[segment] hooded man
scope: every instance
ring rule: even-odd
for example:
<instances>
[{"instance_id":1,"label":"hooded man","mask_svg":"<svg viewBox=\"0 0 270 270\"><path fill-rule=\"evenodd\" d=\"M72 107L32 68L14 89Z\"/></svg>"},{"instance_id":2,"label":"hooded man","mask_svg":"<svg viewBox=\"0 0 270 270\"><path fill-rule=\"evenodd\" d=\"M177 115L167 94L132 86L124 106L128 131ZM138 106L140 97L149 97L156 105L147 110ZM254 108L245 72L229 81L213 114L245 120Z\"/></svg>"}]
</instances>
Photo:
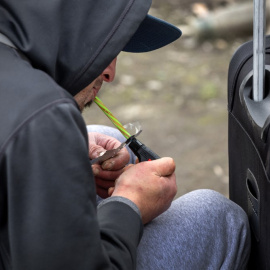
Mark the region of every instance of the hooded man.
<instances>
[{"instance_id":1,"label":"hooded man","mask_svg":"<svg viewBox=\"0 0 270 270\"><path fill-rule=\"evenodd\" d=\"M159 48L177 39L182 34L177 28L147 14L151 4L151 0L51 0L38 2L31 0L0 0L0 120L1 127L0 136L0 269L26 270L83 269L135 269L137 260L138 269L204 269L208 268L239 269L246 264L249 250L249 239L247 219L242 210L221 195L211 191L199 191L182 197L170 206L176 191L174 164L172 158L165 158L124 168L128 161L127 151L123 150L115 159L113 170L109 171L110 176L96 174L103 178L96 189L88 152L88 135L80 110L91 101L100 89L102 81L113 81L116 57L123 50L130 52L144 52ZM89 146L110 149L121 143L114 139L91 132ZM96 193L101 193L107 178L111 178L112 173L117 180L109 196L96 209ZM144 225L155 219L145 229L145 233L137 251ZM94 157L96 151L90 151L90 158Z\"/></svg>"}]
</instances>

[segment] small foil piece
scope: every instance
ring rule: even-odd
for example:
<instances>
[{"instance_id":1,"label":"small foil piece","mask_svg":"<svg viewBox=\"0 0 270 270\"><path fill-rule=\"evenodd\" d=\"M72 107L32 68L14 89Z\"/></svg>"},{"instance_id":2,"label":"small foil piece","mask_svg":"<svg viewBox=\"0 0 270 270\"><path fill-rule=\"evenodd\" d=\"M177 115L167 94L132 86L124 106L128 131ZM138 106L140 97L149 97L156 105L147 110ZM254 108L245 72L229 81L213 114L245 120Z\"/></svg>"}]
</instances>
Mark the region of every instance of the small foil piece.
<instances>
[{"instance_id":1,"label":"small foil piece","mask_svg":"<svg viewBox=\"0 0 270 270\"><path fill-rule=\"evenodd\" d=\"M131 136L137 134L141 129L141 125L139 121L135 121L137 122L132 122L125 125L124 126L125 129L129 132Z\"/></svg>"}]
</instances>

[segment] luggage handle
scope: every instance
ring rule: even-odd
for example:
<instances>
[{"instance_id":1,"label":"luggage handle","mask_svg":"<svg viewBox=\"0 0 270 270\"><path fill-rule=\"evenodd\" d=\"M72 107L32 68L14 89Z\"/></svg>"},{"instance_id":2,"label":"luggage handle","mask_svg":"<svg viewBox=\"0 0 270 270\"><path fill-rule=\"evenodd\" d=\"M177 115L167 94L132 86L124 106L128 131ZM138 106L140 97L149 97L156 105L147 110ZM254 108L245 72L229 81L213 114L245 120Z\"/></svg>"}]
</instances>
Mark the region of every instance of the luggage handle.
<instances>
[{"instance_id":1,"label":"luggage handle","mask_svg":"<svg viewBox=\"0 0 270 270\"><path fill-rule=\"evenodd\" d=\"M247 75L243 81L239 89L240 102L244 107L249 119L257 132L260 138L265 142L267 141L270 124L270 91L264 96L262 101L254 101L252 97L253 91L253 78L254 70L251 70ZM265 85L267 89L270 89L270 65L265 65Z\"/></svg>"},{"instance_id":2,"label":"luggage handle","mask_svg":"<svg viewBox=\"0 0 270 270\"><path fill-rule=\"evenodd\" d=\"M253 17L253 71L254 69L253 76L253 100L258 102L263 100L264 96L265 72L265 38L266 18L265 14L266 2L265 0L254 0Z\"/></svg>"},{"instance_id":3,"label":"luggage handle","mask_svg":"<svg viewBox=\"0 0 270 270\"><path fill-rule=\"evenodd\" d=\"M253 13L253 70L246 76L241 85L239 91L240 99L241 103L245 108L253 125L258 132L261 139L265 142L267 139L270 125L270 121L269 117L270 113L270 92L266 92L265 89L270 89L270 70L269 66L265 66L265 38L266 18L265 14L266 2L265 0L253 0L253 4L254 8Z\"/></svg>"}]
</instances>

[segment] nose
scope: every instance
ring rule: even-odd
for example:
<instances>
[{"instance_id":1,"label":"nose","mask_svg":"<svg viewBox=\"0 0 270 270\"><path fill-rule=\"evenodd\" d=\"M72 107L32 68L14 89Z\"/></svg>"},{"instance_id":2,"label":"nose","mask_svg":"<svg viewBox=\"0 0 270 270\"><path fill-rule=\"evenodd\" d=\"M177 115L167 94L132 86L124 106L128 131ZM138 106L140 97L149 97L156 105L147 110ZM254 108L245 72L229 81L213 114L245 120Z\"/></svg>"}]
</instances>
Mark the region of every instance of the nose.
<instances>
[{"instance_id":1,"label":"nose","mask_svg":"<svg viewBox=\"0 0 270 270\"><path fill-rule=\"evenodd\" d=\"M110 64L102 73L102 77L105 82L112 82L114 80L116 69L116 64L117 58L115 58Z\"/></svg>"}]
</instances>

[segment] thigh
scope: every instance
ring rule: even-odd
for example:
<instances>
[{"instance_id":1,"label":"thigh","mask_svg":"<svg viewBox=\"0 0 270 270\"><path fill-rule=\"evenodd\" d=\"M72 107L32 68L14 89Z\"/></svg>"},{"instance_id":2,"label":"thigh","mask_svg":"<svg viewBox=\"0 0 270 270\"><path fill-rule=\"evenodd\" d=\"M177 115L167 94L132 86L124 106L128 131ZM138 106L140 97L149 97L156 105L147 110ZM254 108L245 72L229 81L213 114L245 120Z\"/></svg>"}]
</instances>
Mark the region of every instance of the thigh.
<instances>
[{"instance_id":1,"label":"thigh","mask_svg":"<svg viewBox=\"0 0 270 270\"><path fill-rule=\"evenodd\" d=\"M138 248L137 265L137 270L184 269L188 269L192 270L197 269L243 269L248 259L250 247L250 239L248 221L245 213L241 208L217 192L209 190L199 190L188 193L174 201L169 209L146 226L145 225L144 234Z\"/></svg>"}]
</instances>

